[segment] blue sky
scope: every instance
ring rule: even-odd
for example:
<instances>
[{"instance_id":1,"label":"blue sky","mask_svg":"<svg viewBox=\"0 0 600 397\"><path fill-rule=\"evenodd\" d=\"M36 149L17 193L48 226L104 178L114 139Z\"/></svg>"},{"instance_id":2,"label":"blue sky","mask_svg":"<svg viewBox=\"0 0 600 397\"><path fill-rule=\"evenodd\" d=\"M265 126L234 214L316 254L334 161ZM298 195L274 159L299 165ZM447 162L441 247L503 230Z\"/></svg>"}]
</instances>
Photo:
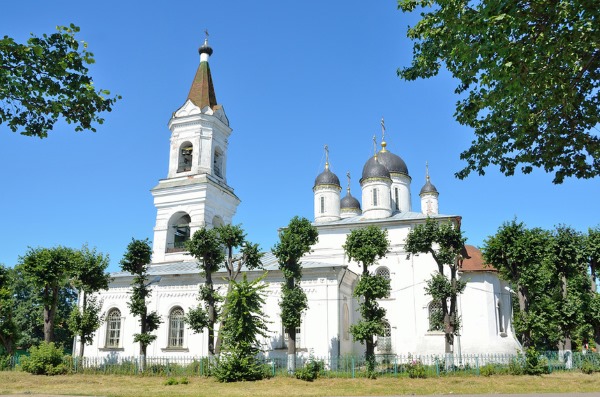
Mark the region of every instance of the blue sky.
<instances>
[{"instance_id":1,"label":"blue sky","mask_svg":"<svg viewBox=\"0 0 600 397\"><path fill-rule=\"evenodd\" d=\"M344 182L347 170L353 175L352 192L360 197L359 179L363 164L372 154L372 135L380 136L379 120L385 116L388 148L406 161L412 180L412 210L420 210L418 193L425 180L425 161L429 162L432 182L440 192L440 213L461 215L468 243L478 246L503 223L516 217L530 226L549 228L562 223L583 231L600 223L597 201L600 187L597 180L568 180L560 186L551 184L552 177L538 170L529 175L503 176L492 167L484 177L474 175L461 182L452 175L464 166L458 156L474 138L471 131L453 120L456 82L446 73L428 80L404 82L396 77L396 68L408 64L413 50L405 29L416 22L417 15L405 15L396 10L396 1L306 1L301 2L181 1L167 4L133 1L69 1L5 3L0 14L0 33L24 42L30 34L52 33L57 25L73 23L82 28L78 38L87 42L97 61L91 68L96 86L124 96L96 132L75 133L72 126L60 125L44 140L14 134L0 124L0 171L2 176L0 262L12 267L30 246L66 245L77 248L86 243L111 256L110 270L115 271L131 237L152 239L156 213L149 190L167 175L169 139L167 124L172 112L184 103L199 60L197 50L208 28L214 53L210 61L218 102L224 106L234 132L230 139L227 170L228 182L242 201L234 220L246 229L249 239L269 250L277 240L277 230L296 214L312 219L312 185L324 165L323 144L329 144L331 168Z\"/></svg>"}]
</instances>

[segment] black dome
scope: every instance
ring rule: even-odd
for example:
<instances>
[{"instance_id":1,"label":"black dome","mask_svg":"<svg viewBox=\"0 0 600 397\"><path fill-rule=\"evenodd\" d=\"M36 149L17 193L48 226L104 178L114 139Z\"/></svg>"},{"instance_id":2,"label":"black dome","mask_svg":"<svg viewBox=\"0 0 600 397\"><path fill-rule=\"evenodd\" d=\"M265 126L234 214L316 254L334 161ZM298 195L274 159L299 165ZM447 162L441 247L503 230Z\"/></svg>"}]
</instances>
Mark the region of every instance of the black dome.
<instances>
[{"instance_id":1,"label":"black dome","mask_svg":"<svg viewBox=\"0 0 600 397\"><path fill-rule=\"evenodd\" d=\"M428 178L426 183L422 188L420 192L420 195L422 195L426 193L434 193L438 194L438 192L434 185L432 185Z\"/></svg>"},{"instance_id":2,"label":"black dome","mask_svg":"<svg viewBox=\"0 0 600 397\"><path fill-rule=\"evenodd\" d=\"M340 200L340 208L343 209L356 209L360 210L360 205L359 201L355 198L348 192L346 196Z\"/></svg>"},{"instance_id":3,"label":"black dome","mask_svg":"<svg viewBox=\"0 0 600 397\"><path fill-rule=\"evenodd\" d=\"M390 174L387 168L379 162L377 157L371 157L365 164L363 168L362 177L361 182L366 179L371 178L390 178Z\"/></svg>"},{"instance_id":4,"label":"black dome","mask_svg":"<svg viewBox=\"0 0 600 397\"><path fill-rule=\"evenodd\" d=\"M334 185L340 187L340 183L338 177L327 168L320 174L319 174L315 180L315 186L322 185Z\"/></svg>"},{"instance_id":5,"label":"black dome","mask_svg":"<svg viewBox=\"0 0 600 397\"><path fill-rule=\"evenodd\" d=\"M380 163L384 165L390 173L400 173L404 174L409 175L407 167L405 162L398 156L389 151L385 150L384 152L383 150L378 153L377 157Z\"/></svg>"}]
</instances>

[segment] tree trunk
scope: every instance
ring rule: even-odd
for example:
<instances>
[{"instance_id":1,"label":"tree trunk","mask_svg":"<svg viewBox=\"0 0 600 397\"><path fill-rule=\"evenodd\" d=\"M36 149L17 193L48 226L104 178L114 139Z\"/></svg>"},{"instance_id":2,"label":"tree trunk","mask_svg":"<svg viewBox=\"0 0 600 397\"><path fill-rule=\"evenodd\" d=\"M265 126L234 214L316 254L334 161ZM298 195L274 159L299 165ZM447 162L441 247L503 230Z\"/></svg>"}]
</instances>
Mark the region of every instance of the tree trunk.
<instances>
[{"instance_id":1,"label":"tree trunk","mask_svg":"<svg viewBox=\"0 0 600 397\"><path fill-rule=\"evenodd\" d=\"M50 306L46 304L44 306L44 341L48 343L54 341L54 325L56 313L56 309L58 300L58 286L54 286L52 289L52 302ZM45 296L48 296L49 292L49 287L45 287Z\"/></svg>"},{"instance_id":2,"label":"tree trunk","mask_svg":"<svg viewBox=\"0 0 600 397\"><path fill-rule=\"evenodd\" d=\"M207 301L208 311L208 351L210 356L214 356L215 352L214 344L215 342L214 332L214 328L216 321L216 311L215 306L214 291L212 279L212 275L210 272L206 272L206 286L209 288L210 294Z\"/></svg>"},{"instance_id":3,"label":"tree trunk","mask_svg":"<svg viewBox=\"0 0 600 397\"><path fill-rule=\"evenodd\" d=\"M288 336L287 349L287 367L288 373L293 374L296 369L296 327L287 327L286 332Z\"/></svg>"},{"instance_id":4,"label":"tree trunk","mask_svg":"<svg viewBox=\"0 0 600 397\"><path fill-rule=\"evenodd\" d=\"M572 344L570 334L570 330L566 329L568 330L563 330L564 332L564 343L562 343L562 350L569 350L569 352L572 348ZM566 303L567 297L567 278L565 274L563 274L561 278L562 296L563 299Z\"/></svg>"},{"instance_id":5,"label":"tree trunk","mask_svg":"<svg viewBox=\"0 0 600 397\"><path fill-rule=\"evenodd\" d=\"M140 342L140 372L144 372L146 367L146 358L147 346L144 342ZM147 326L147 309L145 306L144 309L140 317L141 329L141 335L145 335L146 334Z\"/></svg>"},{"instance_id":6,"label":"tree trunk","mask_svg":"<svg viewBox=\"0 0 600 397\"><path fill-rule=\"evenodd\" d=\"M82 332L79 336L80 338L79 359L82 360L84 355L85 341L83 331ZM85 293L86 292L82 290L81 294L82 296L82 305L81 312L82 310L82 315L85 314L86 309L87 305L87 297Z\"/></svg>"},{"instance_id":7,"label":"tree trunk","mask_svg":"<svg viewBox=\"0 0 600 397\"><path fill-rule=\"evenodd\" d=\"M222 330L224 325L224 321L227 315L226 310L229 295L232 289L231 281L232 281L230 278L228 285L227 293L224 300L222 307L224 308L224 310L221 317L219 321L219 331L217 335L215 346L214 350L216 355L219 355L221 350L222 340Z\"/></svg>"},{"instance_id":8,"label":"tree trunk","mask_svg":"<svg viewBox=\"0 0 600 397\"><path fill-rule=\"evenodd\" d=\"M366 347L366 352L365 356L366 360L367 368L369 375L372 374L375 370L375 356L374 352L375 348L375 342L374 344L373 336L371 336L365 341Z\"/></svg>"},{"instance_id":9,"label":"tree trunk","mask_svg":"<svg viewBox=\"0 0 600 397\"><path fill-rule=\"evenodd\" d=\"M526 315L528 311L528 302L527 291L526 287L517 284L517 293L519 305L520 312ZM531 334L529 329L522 332L522 338L521 342L524 348L526 349L532 345Z\"/></svg>"}]
</instances>

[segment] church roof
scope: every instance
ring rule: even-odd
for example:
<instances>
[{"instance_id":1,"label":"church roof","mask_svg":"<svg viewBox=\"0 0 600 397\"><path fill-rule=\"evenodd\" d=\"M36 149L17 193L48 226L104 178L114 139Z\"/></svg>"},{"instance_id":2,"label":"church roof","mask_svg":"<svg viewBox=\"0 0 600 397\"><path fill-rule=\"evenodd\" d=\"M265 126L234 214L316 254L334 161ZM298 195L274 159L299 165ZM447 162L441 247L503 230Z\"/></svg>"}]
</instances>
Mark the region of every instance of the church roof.
<instances>
[{"instance_id":1,"label":"church roof","mask_svg":"<svg viewBox=\"0 0 600 397\"><path fill-rule=\"evenodd\" d=\"M318 227L326 226L361 224L365 225L377 223L397 223L419 221L425 221L428 217L431 218L441 219L456 218L456 215L432 214L427 215L420 212L398 212L389 217L376 219L365 218L363 215L359 215L333 221L315 223L314 225Z\"/></svg>"},{"instance_id":2,"label":"church roof","mask_svg":"<svg viewBox=\"0 0 600 397\"><path fill-rule=\"evenodd\" d=\"M196 261L192 260L187 261L171 262L151 264L148 272L150 277L176 274L181 275L198 274L199 270ZM279 271L279 265L276 257L270 252L266 252L262 259L263 269L255 269L254 271ZM312 269L339 267L345 267L345 265L320 262L315 262L303 261L302 265L305 270ZM132 277L131 273L127 272L117 272L111 273L111 277L115 278ZM221 268L220 271L216 272L216 277L221 277L220 274L226 274L225 268ZM242 271L248 271L248 269L242 268Z\"/></svg>"},{"instance_id":3,"label":"church roof","mask_svg":"<svg viewBox=\"0 0 600 397\"><path fill-rule=\"evenodd\" d=\"M471 245L465 245L466 255L465 259L463 261L461 269L464 272L481 272L486 271L497 272L497 269L491 265L486 265L481 252L478 248Z\"/></svg>"},{"instance_id":4,"label":"church roof","mask_svg":"<svg viewBox=\"0 0 600 397\"><path fill-rule=\"evenodd\" d=\"M320 174L319 174L315 180L315 182L314 186L325 185L334 185L339 187L340 186L340 182L338 177L326 167L324 171Z\"/></svg>"},{"instance_id":5,"label":"church roof","mask_svg":"<svg viewBox=\"0 0 600 397\"><path fill-rule=\"evenodd\" d=\"M407 166L403 159L391 152L385 149L385 145L384 148L377 154L377 158L380 163L385 166L390 173L399 173L409 175Z\"/></svg>"},{"instance_id":6,"label":"church roof","mask_svg":"<svg viewBox=\"0 0 600 397\"><path fill-rule=\"evenodd\" d=\"M208 106L214 110L217 106L217 102L209 65L207 58L213 53L212 48L208 46L207 41L198 50L201 55L201 60L188 95L188 98L198 107L202 109ZM203 59L202 54L208 55Z\"/></svg>"},{"instance_id":7,"label":"church roof","mask_svg":"<svg viewBox=\"0 0 600 397\"><path fill-rule=\"evenodd\" d=\"M360 181L361 183L366 180L370 178L385 178L390 179L390 173L386 167L379 162L377 156L374 156L368 159L363 168L362 177Z\"/></svg>"}]
</instances>

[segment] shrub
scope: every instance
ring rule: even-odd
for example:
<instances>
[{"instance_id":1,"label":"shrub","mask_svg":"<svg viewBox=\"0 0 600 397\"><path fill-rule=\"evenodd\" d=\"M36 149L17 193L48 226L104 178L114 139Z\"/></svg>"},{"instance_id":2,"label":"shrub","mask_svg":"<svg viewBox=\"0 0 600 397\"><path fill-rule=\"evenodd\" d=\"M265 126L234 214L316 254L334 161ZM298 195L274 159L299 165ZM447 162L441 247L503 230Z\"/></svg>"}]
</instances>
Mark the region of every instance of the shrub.
<instances>
[{"instance_id":1,"label":"shrub","mask_svg":"<svg viewBox=\"0 0 600 397\"><path fill-rule=\"evenodd\" d=\"M480 375L488 377L495 374L496 372L495 366L492 364L487 364L480 368Z\"/></svg>"},{"instance_id":2,"label":"shrub","mask_svg":"<svg viewBox=\"0 0 600 397\"><path fill-rule=\"evenodd\" d=\"M222 352L217 365L213 372L214 376L221 382L251 381L260 380L269 377L269 367L260 363L258 359L254 356L248 355L243 352L232 351L230 352Z\"/></svg>"},{"instance_id":3,"label":"shrub","mask_svg":"<svg viewBox=\"0 0 600 397\"><path fill-rule=\"evenodd\" d=\"M407 371L410 378L426 378L426 374L424 364L423 366L422 362L418 359L409 362L408 366L407 364Z\"/></svg>"},{"instance_id":4,"label":"shrub","mask_svg":"<svg viewBox=\"0 0 600 397\"><path fill-rule=\"evenodd\" d=\"M311 382L315 380L319 376L320 372L324 369L324 365L323 361L319 360L315 360L311 357L308 362L304 366L304 367L295 371L295 377L298 379Z\"/></svg>"},{"instance_id":5,"label":"shrub","mask_svg":"<svg viewBox=\"0 0 600 397\"><path fill-rule=\"evenodd\" d=\"M29 349L30 356L21 358L21 364L24 371L38 375L54 375L65 374L69 371L67 367L63 362L63 351L52 342L49 343L43 342L37 347L34 346Z\"/></svg>"},{"instance_id":6,"label":"shrub","mask_svg":"<svg viewBox=\"0 0 600 397\"><path fill-rule=\"evenodd\" d=\"M0 371L11 369L12 369L13 365L13 356L9 355L0 356Z\"/></svg>"},{"instance_id":7,"label":"shrub","mask_svg":"<svg viewBox=\"0 0 600 397\"><path fill-rule=\"evenodd\" d=\"M534 347L529 347L526 352L525 359L525 364L523 368L523 372L528 375L540 375L548 372L547 358L539 354Z\"/></svg>"},{"instance_id":8,"label":"shrub","mask_svg":"<svg viewBox=\"0 0 600 397\"><path fill-rule=\"evenodd\" d=\"M164 385L176 385L180 383L173 377L169 377L164 383Z\"/></svg>"},{"instance_id":9,"label":"shrub","mask_svg":"<svg viewBox=\"0 0 600 397\"><path fill-rule=\"evenodd\" d=\"M182 377L179 382L181 384L189 384L189 381L187 377Z\"/></svg>"}]
</instances>

